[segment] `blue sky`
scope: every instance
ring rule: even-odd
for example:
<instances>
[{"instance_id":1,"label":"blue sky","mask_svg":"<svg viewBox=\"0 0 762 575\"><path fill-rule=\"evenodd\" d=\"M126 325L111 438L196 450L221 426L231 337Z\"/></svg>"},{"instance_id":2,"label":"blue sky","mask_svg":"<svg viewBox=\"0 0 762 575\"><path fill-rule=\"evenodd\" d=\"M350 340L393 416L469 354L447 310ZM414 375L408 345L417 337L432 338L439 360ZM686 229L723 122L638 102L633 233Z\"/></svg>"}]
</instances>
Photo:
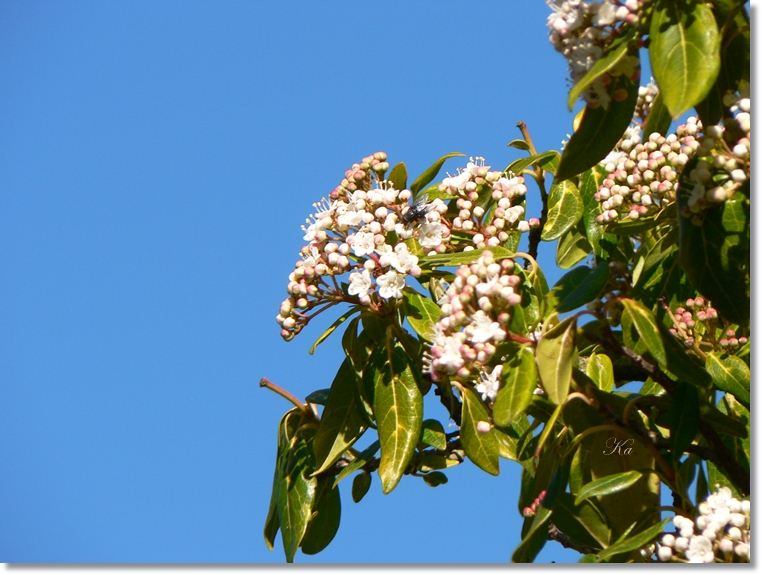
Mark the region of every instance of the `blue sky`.
<instances>
[{"instance_id":1,"label":"blue sky","mask_svg":"<svg viewBox=\"0 0 762 575\"><path fill-rule=\"evenodd\" d=\"M289 404L257 385L263 375L299 396L329 385L342 357L338 341L329 340L311 357L306 351L322 330L318 321L289 344L280 339L275 316L303 240L300 228L312 205L336 186L350 164L379 149L416 175L444 153L461 151L502 169L520 153L505 145L519 135L515 122L525 120L539 150L556 149L571 130L572 115L566 108L566 65L547 40L545 2L328 2L8 2L0 6L0 336L0 560L11 562L283 562L280 538L270 553L261 538L273 473L277 422ZM507 562L518 541L521 521L517 508L520 466L503 460L500 477L490 477L468 462L449 473L450 484L433 489L407 476L392 494L383 496L376 478L366 499L355 505L344 487L342 525L334 542L317 557L297 556L297 562ZM539 560L574 561L580 556L550 542ZM445 416L435 401L427 401L426 416ZM551 264L555 246L547 245L545 263ZM452 159L444 169L454 172L460 163Z\"/></svg>"}]
</instances>

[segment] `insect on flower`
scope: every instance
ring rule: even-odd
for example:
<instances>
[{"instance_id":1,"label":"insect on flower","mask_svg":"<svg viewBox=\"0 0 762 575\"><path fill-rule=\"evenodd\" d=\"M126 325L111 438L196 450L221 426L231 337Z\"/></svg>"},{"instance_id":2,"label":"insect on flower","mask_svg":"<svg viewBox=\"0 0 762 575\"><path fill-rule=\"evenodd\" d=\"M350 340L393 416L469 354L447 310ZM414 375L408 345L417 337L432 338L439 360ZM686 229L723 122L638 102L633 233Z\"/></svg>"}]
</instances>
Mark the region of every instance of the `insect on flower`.
<instances>
[{"instance_id":1,"label":"insect on flower","mask_svg":"<svg viewBox=\"0 0 762 575\"><path fill-rule=\"evenodd\" d=\"M427 214L435 207L431 204L428 204L428 194L424 193L414 201L414 203L401 215L400 222L404 224L408 229L424 222Z\"/></svg>"}]
</instances>

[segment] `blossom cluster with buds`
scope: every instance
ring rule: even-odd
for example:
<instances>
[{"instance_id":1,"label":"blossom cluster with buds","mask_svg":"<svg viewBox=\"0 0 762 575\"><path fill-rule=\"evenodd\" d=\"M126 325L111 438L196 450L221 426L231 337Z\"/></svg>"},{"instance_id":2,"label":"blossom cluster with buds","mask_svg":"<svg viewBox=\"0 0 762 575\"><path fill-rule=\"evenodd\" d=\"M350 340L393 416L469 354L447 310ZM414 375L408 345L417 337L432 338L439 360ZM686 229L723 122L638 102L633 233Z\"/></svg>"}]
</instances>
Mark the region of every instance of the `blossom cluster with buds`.
<instances>
[{"instance_id":1,"label":"blossom cluster with buds","mask_svg":"<svg viewBox=\"0 0 762 575\"><path fill-rule=\"evenodd\" d=\"M474 248L495 247L507 242L511 229L524 233L539 225L537 217L526 221L524 217L525 209L522 201L527 191L523 176L506 175L485 165L483 157L478 157L468 162L466 168L458 170L457 175L445 177L438 187L439 191L456 197L457 215L451 220L452 231L461 231L473 235ZM495 209L490 209L490 203L496 203Z\"/></svg>"},{"instance_id":2,"label":"blossom cluster with buds","mask_svg":"<svg viewBox=\"0 0 762 575\"><path fill-rule=\"evenodd\" d=\"M453 281L440 301L442 314L435 327L435 336L431 351L430 371L434 380L448 377L465 382L479 381L475 387L485 401L493 401L497 394L502 367L496 354L498 344L508 338L512 307L521 303L520 286L522 282L521 276L514 274L515 264L510 258L496 261L492 252L485 250L474 264L460 266Z\"/></svg>"},{"instance_id":3,"label":"blossom cluster with buds","mask_svg":"<svg viewBox=\"0 0 762 575\"><path fill-rule=\"evenodd\" d=\"M607 47L621 34L625 28L638 22L642 16L643 8L648 0L639 0L588 2L581 0L547 0L553 11L548 18L547 24L550 30L550 42L568 60L572 84L578 83L603 55ZM628 55L622 58L614 68L594 81L582 94L588 105L607 108L611 97L607 90L612 78L623 74L632 78L637 74L639 61L637 57Z\"/></svg>"},{"instance_id":4,"label":"blossom cluster with buds","mask_svg":"<svg viewBox=\"0 0 762 575\"><path fill-rule=\"evenodd\" d=\"M687 299L685 307L678 306L672 314L674 327L670 328L670 332L676 337L684 342L686 347L693 347L695 343L706 341L713 345L714 349L718 351L725 351L732 353L748 342L748 338L744 336L736 337L735 329L729 328L723 330L718 320L718 311L712 307L710 302L700 296L693 299Z\"/></svg>"},{"instance_id":5,"label":"blossom cluster with buds","mask_svg":"<svg viewBox=\"0 0 762 575\"><path fill-rule=\"evenodd\" d=\"M384 152L378 152L351 166L340 184L330 194L330 198L314 204L316 211L307 220L307 226L303 226L305 245L301 251L302 260L296 262L294 271L289 275L288 298L282 302L277 318L283 339L290 340L318 313L335 304L345 302L379 308L389 300L402 298L407 276L417 277L421 272L416 255L411 250L411 238L416 237L419 245L426 249L436 249L450 233L448 227L439 222L447 207L439 198L432 201L421 226L411 227L400 220L407 211L412 194L409 190L396 190L392 183L382 178L389 166ZM346 289L339 284L336 277L349 273Z\"/></svg>"},{"instance_id":6,"label":"blossom cluster with buds","mask_svg":"<svg viewBox=\"0 0 762 575\"><path fill-rule=\"evenodd\" d=\"M546 490L544 490L539 493L537 497L530 506L525 507L522 513L524 517L531 517L535 515L538 507L539 507L547 494Z\"/></svg>"},{"instance_id":7,"label":"blossom cluster with buds","mask_svg":"<svg viewBox=\"0 0 762 575\"><path fill-rule=\"evenodd\" d=\"M685 186L686 191L690 193L687 203L686 215L692 215L696 224L701 223L700 213L707 208L726 201L734 195L750 178L750 101L748 87L744 87L740 93L727 93L723 98L723 102L730 110L732 116L723 118L723 123L706 127L700 146L696 152L700 159L689 173Z\"/></svg>"},{"instance_id":8,"label":"blossom cluster with buds","mask_svg":"<svg viewBox=\"0 0 762 575\"><path fill-rule=\"evenodd\" d=\"M689 117L686 122L678 127L676 132L666 137L658 133L651 133L646 143L641 141L642 131L640 125L632 123L617 146L601 163L607 174L594 197L601 203L602 213L596 217L600 223L614 222L621 218L634 220L658 211L675 200L677 183L681 170L696 153L700 145L697 137L702 126L696 117Z\"/></svg>"},{"instance_id":9,"label":"blossom cluster with buds","mask_svg":"<svg viewBox=\"0 0 762 575\"><path fill-rule=\"evenodd\" d=\"M728 487L718 487L717 491L711 494L698 507L699 513L695 520L678 515L672 519L676 532L663 534L654 551L661 562L679 561L695 563L730 562L750 562L750 501L734 498L731 491Z\"/></svg>"}]
</instances>

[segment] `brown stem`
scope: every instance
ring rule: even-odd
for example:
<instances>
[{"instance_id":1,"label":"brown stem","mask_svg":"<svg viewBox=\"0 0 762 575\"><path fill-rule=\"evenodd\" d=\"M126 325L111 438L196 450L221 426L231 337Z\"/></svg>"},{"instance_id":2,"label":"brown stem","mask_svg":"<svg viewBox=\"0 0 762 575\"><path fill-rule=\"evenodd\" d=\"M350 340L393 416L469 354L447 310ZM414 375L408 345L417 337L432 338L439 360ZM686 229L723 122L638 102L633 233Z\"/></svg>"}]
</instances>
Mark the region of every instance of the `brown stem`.
<instances>
[{"instance_id":1,"label":"brown stem","mask_svg":"<svg viewBox=\"0 0 762 575\"><path fill-rule=\"evenodd\" d=\"M579 545L574 543L552 523L549 523L548 530L550 539L558 542L565 548L572 549L584 555L592 554L596 554L600 552L600 550L589 547L583 545Z\"/></svg>"},{"instance_id":2,"label":"brown stem","mask_svg":"<svg viewBox=\"0 0 762 575\"><path fill-rule=\"evenodd\" d=\"M305 417L311 418L315 417L313 411L309 408L307 404L300 402L295 396L272 382L268 378L264 377L260 381L260 387L264 387L272 391L286 399L298 408L304 413Z\"/></svg>"}]
</instances>

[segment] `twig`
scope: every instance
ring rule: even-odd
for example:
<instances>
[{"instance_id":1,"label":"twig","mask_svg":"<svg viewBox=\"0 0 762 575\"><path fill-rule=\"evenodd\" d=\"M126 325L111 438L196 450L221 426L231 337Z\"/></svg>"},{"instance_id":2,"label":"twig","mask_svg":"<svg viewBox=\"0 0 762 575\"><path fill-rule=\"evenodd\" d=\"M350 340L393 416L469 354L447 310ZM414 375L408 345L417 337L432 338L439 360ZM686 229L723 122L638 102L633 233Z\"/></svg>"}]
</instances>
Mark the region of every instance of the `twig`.
<instances>
[{"instance_id":1,"label":"twig","mask_svg":"<svg viewBox=\"0 0 762 575\"><path fill-rule=\"evenodd\" d=\"M574 543L552 523L549 523L548 530L550 539L552 539L560 543L563 547L572 549L584 555L593 554L598 554L600 550L589 547L583 545L579 545Z\"/></svg>"}]
</instances>

